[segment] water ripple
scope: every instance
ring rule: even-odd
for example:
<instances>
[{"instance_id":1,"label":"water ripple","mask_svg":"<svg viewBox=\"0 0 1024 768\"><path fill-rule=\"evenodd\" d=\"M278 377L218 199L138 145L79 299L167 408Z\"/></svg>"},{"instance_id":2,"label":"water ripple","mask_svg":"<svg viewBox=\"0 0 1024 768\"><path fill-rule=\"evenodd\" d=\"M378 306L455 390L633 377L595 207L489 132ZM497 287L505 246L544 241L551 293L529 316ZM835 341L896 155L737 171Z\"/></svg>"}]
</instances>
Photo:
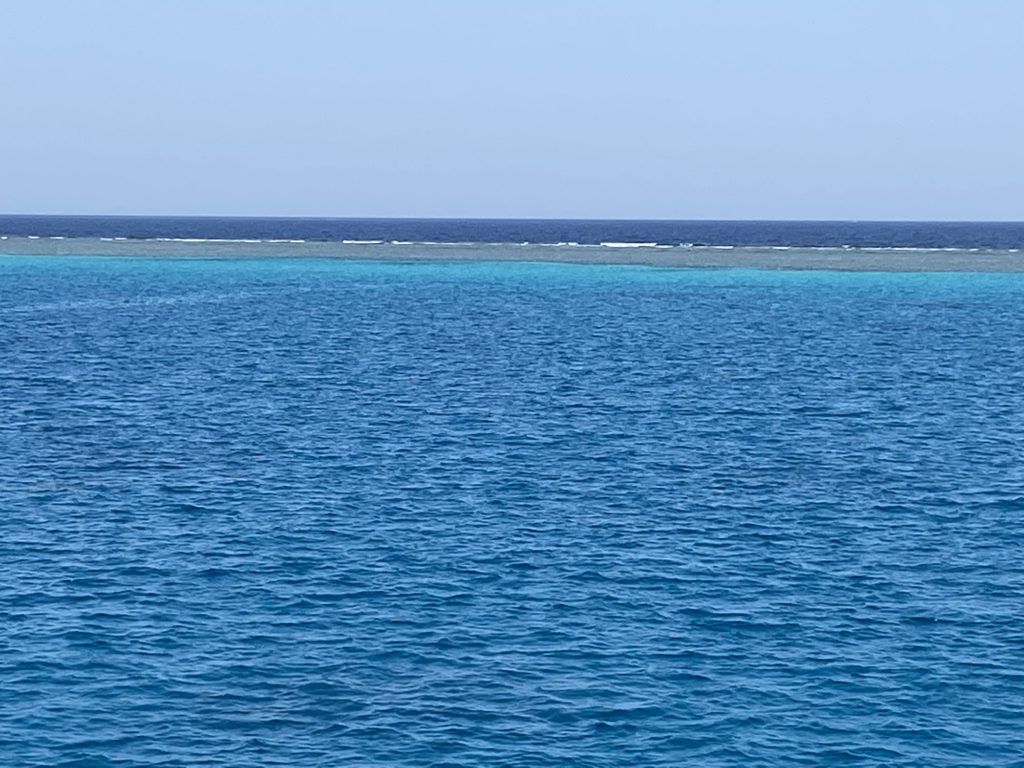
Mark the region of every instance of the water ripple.
<instances>
[{"instance_id":1,"label":"water ripple","mask_svg":"<svg viewBox=\"0 0 1024 768\"><path fill-rule=\"evenodd\" d=\"M0 502L0 745L10 766L657 765L1013 765L1024 759L1019 713L1024 709L1023 463L1019 436L1024 430L1024 280L1014 275L926 275L677 271L528 264L379 264L330 261L54 260L0 260Z\"/></svg>"}]
</instances>

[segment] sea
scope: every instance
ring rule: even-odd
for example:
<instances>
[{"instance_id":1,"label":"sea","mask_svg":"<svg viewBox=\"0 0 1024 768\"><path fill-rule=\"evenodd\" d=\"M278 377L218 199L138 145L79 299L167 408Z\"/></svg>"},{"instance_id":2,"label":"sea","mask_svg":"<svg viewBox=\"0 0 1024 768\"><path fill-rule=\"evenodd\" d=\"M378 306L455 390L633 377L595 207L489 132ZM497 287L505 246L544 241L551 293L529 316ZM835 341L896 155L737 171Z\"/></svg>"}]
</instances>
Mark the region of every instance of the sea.
<instances>
[{"instance_id":1,"label":"sea","mask_svg":"<svg viewBox=\"0 0 1024 768\"><path fill-rule=\"evenodd\" d=\"M99 218L0 216L0 765L11 768L178 768L668 766L1024 766L1024 223L668 222Z\"/></svg>"}]
</instances>

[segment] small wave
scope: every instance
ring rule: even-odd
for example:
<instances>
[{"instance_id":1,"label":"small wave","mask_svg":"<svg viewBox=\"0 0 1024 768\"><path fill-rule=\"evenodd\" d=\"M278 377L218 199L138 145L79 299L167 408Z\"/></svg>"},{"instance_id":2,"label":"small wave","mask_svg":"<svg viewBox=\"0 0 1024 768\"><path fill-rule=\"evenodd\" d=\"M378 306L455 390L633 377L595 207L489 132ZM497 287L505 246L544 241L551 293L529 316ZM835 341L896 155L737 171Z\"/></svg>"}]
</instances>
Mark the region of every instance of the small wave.
<instances>
[{"instance_id":1,"label":"small wave","mask_svg":"<svg viewBox=\"0 0 1024 768\"><path fill-rule=\"evenodd\" d=\"M162 296L138 297L130 300L120 299L98 298L27 304L0 308L0 314L26 314L40 312L66 311L100 309L122 310L128 308L141 308L166 305L184 305L228 302L251 299L254 294L249 291L228 292L214 291L195 291L176 295Z\"/></svg>"},{"instance_id":2,"label":"small wave","mask_svg":"<svg viewBox=\"0 0 1024 768\"><path fill-rule=\"evenodd\" d=\"M156 241L165 242L196 243L233 243L256 244L263 243L269 241L258 239L230 238L193 238L171 237L156 237L151 239Z\"/></svg>"},{"instance_id":3,"label":"small wave","mask_svg":"<svg viewBox=\"0 0 1024 768\"><path fill-rule=\"evenodd\" d=\"M655 247L659 244L656 242L601 242L600 245L604 247L615 248L630 248Z\"/></svg>"},{"instance_id":4,"label":"small wave","mask_svg":"<svg viewBox=\"0 0 1024 768\"><path fill-rule=\"evenodd\" d=\"M341 244L354 245L362 245L379 244L383 244L384 241L380 240L372 240L350 239L343 239Z\"/></svg>"},{"instance_id":5,"label":"small wave","mask_svg":"<svg viewBox=\"0 0 1024 768\"><path fill-rule=\"evenodd\" d=\"M465 247L486 247L515 245L514 243L482 241L415 241L411 243L420 246Z\"/></svg>"}]
</instances>

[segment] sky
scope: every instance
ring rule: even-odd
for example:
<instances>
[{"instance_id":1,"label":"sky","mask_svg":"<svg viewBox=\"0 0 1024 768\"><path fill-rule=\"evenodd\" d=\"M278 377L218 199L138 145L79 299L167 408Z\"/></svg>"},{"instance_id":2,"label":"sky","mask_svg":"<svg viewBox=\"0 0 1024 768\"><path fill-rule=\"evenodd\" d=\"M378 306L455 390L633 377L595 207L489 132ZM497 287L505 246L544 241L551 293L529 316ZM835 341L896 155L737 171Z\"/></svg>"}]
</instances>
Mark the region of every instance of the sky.
<instances>
[{"instance_id":1,"label":"sky","mask_svg":"<svg viewBox=\"0 0 1024 768\"><path fill-rule=\"evenodd\" d=\"M1024 220L1024 3L1019 0L847 0L692 0L333 0L0 0L0 213L180 215L725 219Z\"/></svg>"}]
</instances>

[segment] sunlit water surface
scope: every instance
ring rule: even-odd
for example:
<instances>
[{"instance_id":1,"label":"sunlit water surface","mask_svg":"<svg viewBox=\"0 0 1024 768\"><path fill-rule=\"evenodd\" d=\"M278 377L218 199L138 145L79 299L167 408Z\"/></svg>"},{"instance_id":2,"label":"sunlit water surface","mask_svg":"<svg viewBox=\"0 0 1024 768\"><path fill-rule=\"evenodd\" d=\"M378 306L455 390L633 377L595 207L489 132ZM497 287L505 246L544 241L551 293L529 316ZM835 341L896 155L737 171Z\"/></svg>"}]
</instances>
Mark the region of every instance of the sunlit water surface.
<instances>
[{"instance_id":1,"label":"sunlit water surface","mask_svg":"<svg viewBox=\"0 0 1024 768\"><path fill-rule=\"evenodd\" d=\"M479 766L1024 765L1024 313L1024 275L683 270L554 264L0 257L0 749L6 766Z\"/></svg>"}]
</instances>

